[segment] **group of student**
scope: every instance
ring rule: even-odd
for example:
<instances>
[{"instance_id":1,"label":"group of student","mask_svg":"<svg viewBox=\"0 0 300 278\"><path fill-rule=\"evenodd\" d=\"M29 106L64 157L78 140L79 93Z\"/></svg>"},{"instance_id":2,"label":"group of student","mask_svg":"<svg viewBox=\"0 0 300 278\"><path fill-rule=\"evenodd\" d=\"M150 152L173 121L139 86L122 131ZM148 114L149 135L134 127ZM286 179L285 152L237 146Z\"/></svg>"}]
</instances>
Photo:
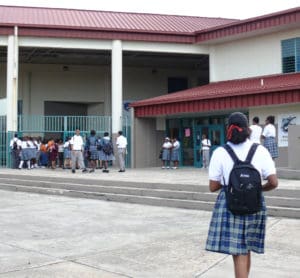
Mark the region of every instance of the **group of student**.
<instances>
[{"instance_id":1,"label":"group of student","mask_svg":"<svg viewBox=\"0 0 300 278\"><path fill-rule=\"evenodd\" d=\"M104 133L103 137L96 136L95 130L91 130L90 134L85 141L80 134L80 130L76 129L74 136L66 138L65 142L61 139L56 139L42 140L41 137L34 138L27 136L19 139L16 133L10 144L12 163L12 168L19 169L31 169L40 167L45 168L47 167L53 169L60 167L64 169L71 169L73 174L77 169L81 169L83 173L88 171L87 168L90 168L89 172L91 173L95 171L95 169L103 169L104 174L109 172L108 167L115 159L114 152L114 146L108 132ZM125 172L125 157L127 145L127 139L123 136L122 131L119 131L116 143L120 167L120 172Z\"/></svg>"},{"instance_id":2,"label":"group of student","mask_svg":"<svg viewBox=\"0 0 300 278\"><path fill-rule=\"evenodd\" d=\"M162 169L168 169L172 168L173 169L178 169L179 159L180 144L176 137L171 139L169 137L165 137L164 141L162 145L160 154L160 158L162 161Z\"/></svg>"}]
</instances>

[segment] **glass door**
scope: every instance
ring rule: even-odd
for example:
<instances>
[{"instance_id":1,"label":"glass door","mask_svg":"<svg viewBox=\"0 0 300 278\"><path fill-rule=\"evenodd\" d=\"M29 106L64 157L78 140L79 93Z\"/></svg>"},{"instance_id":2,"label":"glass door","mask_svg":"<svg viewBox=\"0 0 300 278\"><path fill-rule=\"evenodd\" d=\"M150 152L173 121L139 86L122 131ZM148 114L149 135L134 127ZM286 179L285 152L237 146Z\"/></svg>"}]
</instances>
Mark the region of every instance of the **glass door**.
<instances>
[{"instance_id":1,"label":"glass door","mask_svg":"<svg viewBox=\"0 0 300 278\"><path fill-rule=\"evenodd\" d=\"M202 168L202 160L201 147L202 135L206 134L208 138L211 142L211 144L210 153L211 153L219 146L223 145L225 143L224 130L224 126L222 125L197 125L196 127L195 125L194 140L194 166L198 168Z\"/></svg>"}]
</instances>

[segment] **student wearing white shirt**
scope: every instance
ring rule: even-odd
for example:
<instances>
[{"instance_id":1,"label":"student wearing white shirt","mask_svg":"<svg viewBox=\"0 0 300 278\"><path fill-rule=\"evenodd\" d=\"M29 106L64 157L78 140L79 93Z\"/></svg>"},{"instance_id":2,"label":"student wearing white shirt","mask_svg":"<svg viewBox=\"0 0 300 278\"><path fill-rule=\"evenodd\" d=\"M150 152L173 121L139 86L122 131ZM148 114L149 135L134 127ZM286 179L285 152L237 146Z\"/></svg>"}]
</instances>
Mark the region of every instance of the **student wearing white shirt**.
<instances>
[{"instance_id":1,"label":"student wearing white shirt","mask_svg":"<svg viewBox=\"0 0 300 278\"><path fill-rule=\"evenodd\" d=\"M21 140L19 139L17 134L15 134L13 139L11 139L10 143L10 147L12 162L12 167L13 169L17 169L19 164L19 155L21 143Z\"/></svg>"},{"instance_id":2,"label":"student wearing white shirt","mask_svg":"<svg viewBox=\"0 0 300 278\"><path fill-rule=\"evenodd\" d=\"M262 138L264 139L263 146L267 148L270 153L273 160L278 157L278 147L275 139L276 137L276 129L274 125L275 119L275 117L270 115L266 119L266 124L264 128L262 134Z\"/></svg>"},{"instance_id":3,"label":"student wearing white shirt","mask_svg":"<svg viewBox=\"0 0 300 278\"><path fill-rule=\"evenodd\" d=\"M260 254L264 253L264 247L266 227L266 205L262 194L262 209L255 214L234 215L228 210L225 192L229 179L229 175L233 167L233 162L229 154L224 147L219 147L213 152L209 168L209 187L211 192L220 191L216 201L211 220L206 245L206 250L214 252L229 254L233 256L235 277L249 277L251 262L251 251ZM248 139L249 133L247 116L239 112L232 113L228 120L227 143L233 150L236 155L240 160L244 161L253 143ZM278 184L274 162L269 153L262 145L258 145L253 157L251 163L258 171L263 179L268 180L262 186L262 191L268 191L276 188Z\"/></svg>"},{"instance_id":4,"label":"student wearing white shirt","mask_svg":"<svg viewBox=\"0 0 300 278\"><path fill-rule=\"evenodd\" d=\"M71 138L70 143L71 147L71 151L72 169L72 173L75 173L76 163L77 161L79 166L82 170L82 172L87 172L87 170L84 164L83 155L84 148L84 144L82 136L80 134L80 130L77 128L75 132L75 135Z\"/></svg>"},{"instance_id":5,"label":"student wearing white shirt","mask_svg":"<svg viewBox=\"0 0 300 278\"><path fill-rule=\"evenodd\" d=\"M118 134L118 136L116 140L116 144L118 151L119 164L120 168L119 172L125 172L125 159L127 144L127 138L124 136L122 131L119 131Z\"/></svg>"},{"instance_id":6,"label":"student wearing white shirt","mask_svg":"<svg viewBox=\"0 0 300 278\"><path fill-rule=\"evenodd\" d=\"M210 153L211 141L208 139L206 134L203 134L202 137L201 145L203 146L201 147L202 153L202 158L203 166L205 169L208 168L210 159Z\"/></svg>"},{"instance_id":7,"label":"student wearing white shirt","mask_svg":"<svg viewBox=\"0 0 300 278\"><path fill-rule=\"evenodd\" d=\"M263 127L259 126L259 119L258 117L254 117L252 121L252 125L248 128L250 128L250 139L252 142L260 144L261 142L262 128Z\"/></svg>"}]
</instances>

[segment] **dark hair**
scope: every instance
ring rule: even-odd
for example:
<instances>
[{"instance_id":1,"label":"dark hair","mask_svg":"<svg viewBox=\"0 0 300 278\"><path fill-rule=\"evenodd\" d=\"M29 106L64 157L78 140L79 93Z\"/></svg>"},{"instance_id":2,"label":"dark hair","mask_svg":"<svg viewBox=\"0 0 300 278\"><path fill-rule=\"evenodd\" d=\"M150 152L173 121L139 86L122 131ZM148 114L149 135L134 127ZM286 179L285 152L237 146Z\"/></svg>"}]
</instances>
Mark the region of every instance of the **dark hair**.
<instances>
[{"instance_id":1,"label":"dark hair","mask_svg":"<svg viewBox=\"0 0 300 278\"><path fill-rule=\"evenodd\" d=\"M91 135L95 135L96 133L96 131L95 130L91 130L90 133Z\"/></svg>"},{"instance_id":2,"label":"dark hair","mask_svg":"<svg viewBox=\"0 0 300 278\"><path fill-rule=\"evenodd\" d=\"M253 118L253 122L257 124L259 123L259 118L257 116Z\"/></svg>"},{"instance_id":3,"label":"dark hair","mask_svg":"<svg viewBox=\"0 0 300 278\"><path fill-rule=\"evenodd\" d=\"M267 117L266 120L270 123L274 125L275 121L275 117L271 115Z\"/></svg>"},{"instance_id":4,"label":"dark hair","mask_svg":"<svg viewBox=\"0 0 300 278\"><path fill-rule=\"evenodd\" d=\"M104 137L107 136L109 136L109 133L108 132L104 132Z\"/></svg>"},{"instance_id":5,"label":"dark hair","mask_svg":"<svg viewBox=\"0 0 300 278\"><path fill-rule=\"evenodd\" d=\"M228 119L227 140L233 143L234 144L238 144L244 142L248 138L250 134L248 126L248 122L247 118L243 113L239 112L235 112L230 115Z\"/></svg>"},{"instance_id":6,"label":"dark hair","mask_svg":"<svg viewBox=\"0 0 300 278\"><path fill-rule=\"evenodd\" d=\"M119 131L118 134L121 135L124 133L121 131Z\"/></svg>"}]
</instances>

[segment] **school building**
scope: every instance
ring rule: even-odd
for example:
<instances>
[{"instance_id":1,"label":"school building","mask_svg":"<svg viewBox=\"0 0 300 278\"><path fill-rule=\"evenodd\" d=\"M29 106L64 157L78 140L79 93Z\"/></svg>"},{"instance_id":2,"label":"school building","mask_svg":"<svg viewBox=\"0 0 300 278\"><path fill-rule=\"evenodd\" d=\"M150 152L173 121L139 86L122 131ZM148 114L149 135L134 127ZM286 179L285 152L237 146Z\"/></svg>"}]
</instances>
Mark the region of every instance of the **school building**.
<instances>
[{"instance_id":1,"label":"school building","mask_svg":"<svg viewBox=\"0 0 300 278\"><path fill-rule=\"evenodd\" d=\"M201 159L199 152L201 135L206 132L213 143L213 149L225 142L225 131L228 115L234 111L241 111L247 114L250 120L255 116L259 117L262 125L267 115L275 115L279 155L275 165L300 170L300 7L244 20L217 18L78 10L64 9L0 6L0 90L1 160L3 166L7 161L7 142L13 133L45 136L70 133L77 126L87 133L92 127L100 134L108 130L114 138L122 128L130 140L129 153L131 167L160 166L158 155L164 136L177 137L181 143L181 166L201 167Z\"/></svg>"}]
</instances>

